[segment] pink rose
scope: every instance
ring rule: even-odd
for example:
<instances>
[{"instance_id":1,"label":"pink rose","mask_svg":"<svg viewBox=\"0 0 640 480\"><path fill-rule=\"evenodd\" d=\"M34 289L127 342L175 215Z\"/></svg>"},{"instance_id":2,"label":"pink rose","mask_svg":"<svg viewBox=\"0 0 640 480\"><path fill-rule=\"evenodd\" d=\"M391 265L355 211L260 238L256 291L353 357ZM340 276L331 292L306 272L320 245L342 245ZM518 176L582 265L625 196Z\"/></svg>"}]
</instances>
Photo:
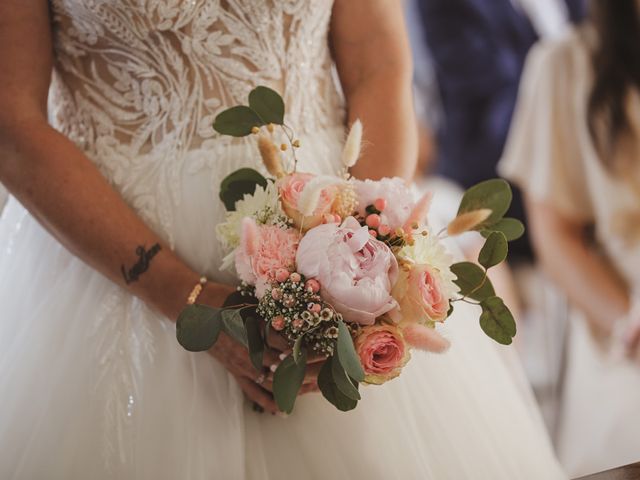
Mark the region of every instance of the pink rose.
<instances>
[{"instance_id":1,"label":"pink rose","mask_svg":"<svg viewBox=\"0 0 640 480\"><path fill-rule=\"evenodd\" d=\"M398 376L410 357L409 349L405 342L401 331L396 325L379 324L362 328L354 343L358 355L365 373L365 382L373 384L381 384Z\"/></svg>"},{"instance_id":2,"label":"pink rose","mask_svg":"<svg viewBox=\"0 0 640 480\"><path fill-rule=\"evenodd\" d=\"M367 227L361 227L355 218L349 216L342 225L332 224L323 224L309 230L300 242L296 258L297 270L307 277L317 279L322 286L322 293L324 300L331 304L347 321L367 325L373 324L376 318L397 307L397 303L390 294L398 275L398 264L393 254L387 245L373 238L369 233Z\"/></svg>"},{"instance_id":3,"label":"pink rose","mask_svg":"<svg viewBox=\"0 0 640 480\"><path fill-rule=\"evenodd\" d=\"M299 200L303 191L309 182L315 178L314 175L306 173L296 173L286 176L277 181L277 185L279 190L282 207L285 213L294 221L294 225L299 228L303 226L305 230L312 228L322 223L324 215L331 213L336 194L336 189L334 186L323 189L319 197L317 205L312 216L304 217L300 212Z\"/></svg>"},{"instance_id":4,"label":"pink rose","mask_svg":"<svg viewBox=\"0 0 640 480\"><path fill-rule=\"evenodd\" d=\"M397 178L384 178L378 181L368 180L361 181L356 179L353 183L358 201L359 215L363 217L367 216L365 210L367 206L374 205L377 200L380 205L382 200L385 200L385 207L380 216L381 224L390 227L392 231L405 225L411 214L415 204L414 199L409 188L403 179Z\"/></svg>"},{"instance_id":5,"label":"pink rose","mask_svg":"<svg viewBox=\"0 0 640 480\"><path fill-rule=\"evenodd\" d=\"M292 272L295 268L295 261L299 240L299 234L293 229L285 230L276 226L257 226L253 219L245 218L242 225L241 242L235 257L236 270L240 279L251 285L255 285L258 298L262 297L267 286L276 281L279 272L283 271Z\"/></svg>"},{"instance_id":6,"label":"pink rose","mask_svg":"<svg viewBox=\"0 0 640 480\"><path fill-rule=\"evenodd\" d=\"M450 306L448 296L443 292L442 283L439 272L429 265L419 264L402 271L393 291L394 298L398 301L403 322L424 323L428 321L434 322L443 321L446 317Z\"/></svg>"}]
</instances>

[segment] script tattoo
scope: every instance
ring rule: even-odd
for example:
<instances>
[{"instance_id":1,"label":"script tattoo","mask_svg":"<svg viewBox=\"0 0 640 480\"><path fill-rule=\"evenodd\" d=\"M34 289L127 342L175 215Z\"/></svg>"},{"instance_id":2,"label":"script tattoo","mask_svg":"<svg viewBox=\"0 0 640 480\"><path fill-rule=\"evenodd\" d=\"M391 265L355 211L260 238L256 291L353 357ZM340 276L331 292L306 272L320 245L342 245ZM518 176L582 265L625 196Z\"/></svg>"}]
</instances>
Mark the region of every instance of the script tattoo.
<instances>
[{"instance_id":1,"label":"script tattoo","mask_svg":"<svg viewBox=\"0 0 640 480\"><path fill-rule=\"evenodd\" d=\"M159 244L155 244L147 251L144 246L138 246L136 249L136 253L139 257L139 261L127 271L124 265L121 266L121 270L126 283L126 285L138 280L140 276L148 270L151 261L156 254L161 250L161 246Z\"/></svg>"}]
</instances>

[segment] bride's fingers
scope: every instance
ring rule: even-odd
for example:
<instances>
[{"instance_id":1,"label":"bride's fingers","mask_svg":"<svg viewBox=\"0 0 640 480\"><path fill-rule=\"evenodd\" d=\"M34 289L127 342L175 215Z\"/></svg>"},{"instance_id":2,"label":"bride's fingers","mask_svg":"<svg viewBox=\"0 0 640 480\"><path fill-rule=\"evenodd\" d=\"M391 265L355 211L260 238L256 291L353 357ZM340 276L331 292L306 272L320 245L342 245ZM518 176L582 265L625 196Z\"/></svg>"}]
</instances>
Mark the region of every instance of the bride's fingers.
<instances>
[{"instance_id":1,"label":"bride's fingers","mask_svg":"<svg viewBox=\"0 0 640 480\"><path fill-rule=\"evenodd\" d=\"M265 349L263 356L263 365L268 368L270 368L275 365L276 367L283 361L280 357L281 352L271 349Z\"/></svg>"},{"instance_id":2,"label":"bride's fingers","mask_svg":"<svg viewBox=\"0 0 640 480\"><path fill-rule=\"evenodd\" d=\"M306 369L305 374L304 384L316 383L318 375L324 363L315 363L313 364L309 364Z\"/></svg>"},{"instance_id":3,"label":"bride's fingers","mask_svg":"<svg viewBox=\"0 0 640 480\"><path fill-rule=\"evenodd\" d=\"M287 341L278 333L273 330L274 329L269 328L267 332L266 339L267 345L271 348L282 352L291 350L291 348Z\"/></svg>"},{"instance_id":4,"label":"bride's fingers","mask_svg":"<svg viewBox=\"0 0 640 480\"><path fill-rule=\"evenodd\" d=\"M318 392L319 390L318 386L316 382L311 382L313 383L304 384L301 388L299 394L300 395L304 395L306 394Z\"/></svg>"},{"instance_id":5,"label":"bride's fingers","mask_svg":"<svg viewBox=\"0 0 640 480\"><path fill-rule=\"evenodd\" d=\"M263 389L252 380L244 377L239 377L237 380L244 394L252 401L256 403L266 411L273 414L277 414L279 411L275 402L273 399L272 395Z\"/></svg>"}]
</instances>

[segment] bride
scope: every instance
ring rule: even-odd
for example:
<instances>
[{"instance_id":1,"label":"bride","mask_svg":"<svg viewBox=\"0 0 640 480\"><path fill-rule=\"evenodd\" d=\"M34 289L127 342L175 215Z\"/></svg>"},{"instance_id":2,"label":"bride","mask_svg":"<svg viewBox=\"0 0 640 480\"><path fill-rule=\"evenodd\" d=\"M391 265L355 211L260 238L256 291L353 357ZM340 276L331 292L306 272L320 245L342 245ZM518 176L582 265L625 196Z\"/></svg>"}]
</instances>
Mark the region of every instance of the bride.
<instances>
[{"instance_id":1,"label":"bride","mask_svg":"<svg viewBox=\"0 0 640 480\"><path fill-rule=\"evenodd\" d=\"M316 393L312 377L290 418L276 417L272 395L258 383L245 350L226 336L207 354L189 354L176 343L174 320L202 274L209 279L199 302L218 306L232 289L218 268L222 255L213 231L224 213L217 199L220 178L243 165L257 166L255 147L250 140L215 137L210 124L218 111L243 101L256 84L266 84L285 94L288 120L302 139L300 170L331 173L337 166L346 122L361 117L369 146L353 174L361 177L410 176L416 151L410 91L411 69L399 2L374 0L5 0L0 5L0 179L13 194L0 222L0 472L2 479L287 479L291 478L540 479L563 478L538 419L515 387L495 348L475 327L474 311L461 308L449 321L453 348L445 355L415 357L400 378L382 387L365 389L360 407L347 415L337 411ZM345 101L331 75L335 65ZM270 352L265 365L278 361L277 352ZM267 412L252 411L254 402Z\"/></svg>"}]
</instances>

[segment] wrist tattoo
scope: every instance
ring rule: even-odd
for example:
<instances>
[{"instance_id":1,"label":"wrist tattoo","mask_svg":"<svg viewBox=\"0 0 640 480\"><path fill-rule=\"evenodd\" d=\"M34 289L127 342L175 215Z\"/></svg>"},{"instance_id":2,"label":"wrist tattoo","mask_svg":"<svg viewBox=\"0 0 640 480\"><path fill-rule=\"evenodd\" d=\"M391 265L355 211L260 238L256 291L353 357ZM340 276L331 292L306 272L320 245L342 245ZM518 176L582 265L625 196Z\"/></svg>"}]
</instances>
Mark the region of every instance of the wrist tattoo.
<instances>
[{"instance_id":1,"label":"wrist tattoo","mask_svg":"<svg viewBox=\"0 0 640 480\"><path fill-rule=\"evenodd\" d=\"M131 268L127 270L123 264L121 269L126 285L138 280L140 276L148 270L152 259L154 258L161 249L160 245L156 243L148 250L143 246L138 246L136 249L136 254L139 258L137 262Z\"/></svg>"}]
</instances>

